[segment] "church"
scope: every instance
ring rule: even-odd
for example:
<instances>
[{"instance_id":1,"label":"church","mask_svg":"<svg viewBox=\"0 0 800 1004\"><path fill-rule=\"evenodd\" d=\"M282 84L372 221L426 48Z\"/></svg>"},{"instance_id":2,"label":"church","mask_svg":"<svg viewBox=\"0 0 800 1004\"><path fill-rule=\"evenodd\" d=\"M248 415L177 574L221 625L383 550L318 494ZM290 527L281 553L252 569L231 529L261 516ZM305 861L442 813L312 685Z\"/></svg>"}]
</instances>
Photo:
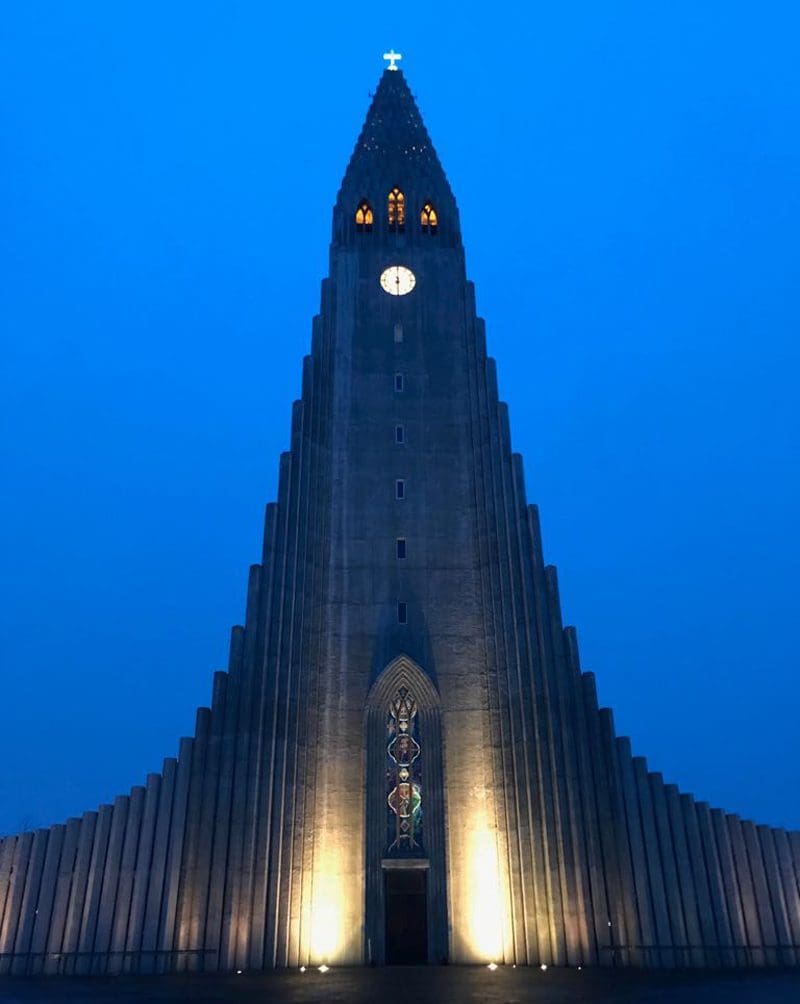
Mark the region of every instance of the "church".
<instances>
[{"instance_id":1,"label":"church","mask_svg":"<svg viewBox=\"0 0 800 1004\"><path fill-rule=\"evenodd\" d=\"M228 670L214 675L210 707L198 709L195 731L146 783L78 818L0 840L0 973L151 973L399 963L662 967L775 966L800 964L800 835L741 819L669 785L615 733L611 711L598 706L594 676L581 670L575 632L562 624L556 570L544 562L537 509L527 501L521 457L512 451L509 423L466 268L456 201L394 53L390 53L334 205L329 266L302 371L302 397L293 405L290 449L281 456L278 499L267 506L261 560L250 568L244 623L232 629Z\"/></svg>"}]
</instances>

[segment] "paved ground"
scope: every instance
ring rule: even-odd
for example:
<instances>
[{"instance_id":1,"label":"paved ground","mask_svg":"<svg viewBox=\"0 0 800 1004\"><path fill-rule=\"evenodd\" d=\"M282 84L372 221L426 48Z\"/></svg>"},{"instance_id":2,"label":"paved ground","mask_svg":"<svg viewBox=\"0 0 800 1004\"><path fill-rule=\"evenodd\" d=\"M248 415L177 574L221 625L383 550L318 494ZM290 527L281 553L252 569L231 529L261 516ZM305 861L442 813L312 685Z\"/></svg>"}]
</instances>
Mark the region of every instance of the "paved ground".
<instances>
[{"instance_id":1,"label":"paved ground","mask_svg":"<svg viewBox=\"0 0 800 1004\"><path fill-rule=\"evenodd\" d=\"M233 976L200 976L91 978L0 978L0 1000L6 1004L131 1004L142 1001L163 1004L181 1001L246 1004L444 1004L662 1004L800 1004L800 970L772 972L668 973L602 970L547 970L501 968L492 973L483 968L455 967L388 967L375 969L333 969L327 974L286 972Z\"/></svg>"}]
</instances>

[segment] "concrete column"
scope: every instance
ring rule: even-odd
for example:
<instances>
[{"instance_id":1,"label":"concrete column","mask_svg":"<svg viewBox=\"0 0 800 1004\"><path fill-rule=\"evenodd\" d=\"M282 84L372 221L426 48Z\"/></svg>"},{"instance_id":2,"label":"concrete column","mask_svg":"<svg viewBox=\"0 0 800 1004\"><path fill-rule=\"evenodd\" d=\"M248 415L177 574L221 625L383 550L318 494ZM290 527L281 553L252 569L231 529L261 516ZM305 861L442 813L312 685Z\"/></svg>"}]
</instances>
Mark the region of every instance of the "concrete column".
<instances>
[{"instance_id":1,"label":"concrete column","mask_svg":"<svg viewBox=\"0 0 800 1004\"><path fill-rule=\"evenodd\" d=\"M14 952L28 868L34 837L33 832L25 832L14 839L13 855L2 930L0 934L0 975L4 975L12 971L12 956Z\"/></svg>"},{"instance_id":2,"label":"concrete column","mask_svg":"<svg viewBox=\"0 0 800 1004\"><path fill-rule=\"evenodd\" d=\"M675 950L671 953L673 965L684 966L688 964L689 954L685 920L674 845L667 806L662 775L657 773L651 773L648 778L664 877L664 893L671 934L670 944L675 945Z\"/></svg>"},{"instance_id":3,"label":"concrete column","mask_svg":"<svg viewBox=\"0 0 800 1004\"><path fill-rule=\"evenodd\" d=\"M791 947L792 937L787 907L772 828L765 826L757 826L756 833L761 850L766 882L766 887L772 909L772 915L774 919L776 937L775 944L783 946L777 950L777 965L795 965L795 954Z\"/></svg>"},{"instance_id":4,"label":"concrete column","mask_svg":"<svg viewBox=\"0 0 800 1004\"><path fill-rule=\"evenodd\" d=\"M631 858L639 924L641 932L641 943L638 947L642 964L649 966L658 965L657 951L653 951L657 941L642 828L633 769L630 741L627 736L616 739L616 745L624 800L627 835Z\"/></svg>"},{"instance_id":5,"label":"concrete column","mask_svg":"<svg viewBox=\"0 0 800 1004\"><path fill-rule=\"evenodd\" d=\"M714 808L711 813L725 894L728 918L731 926L731 936L734 949L734 964L740 966L747 965L749 955L748 944L741 893L739 889L728 821L724 811Z\"/></svg>"},{"instance_id":6,"label":"concrete column","mask_svg":"<svg viewBox=\"0 0 800 1004\"><path fill-rule=\"evenodd\" d=\"M770 899L761 847L755 825L749 820L743 820L741 826L752 878L761 935L761 944L765 949L765 960L768 965L778 965L778 953L774 947L777 943L775 920Z\"/></svg>"},{"instance_id":7,"label":"concrete column","mask_svg":"<svg viewBox=\"0 0 800 1004\"><path fill-rule=\"evenodd\" d=\"M158 810L161 779L159 774L151 773L147 777L139 836L139 842L135 862L130 900L130 910L127 933L123 946L126 953L123 966L125 972L151 972L152 956L145 960L141 954L144 928L146 901L153 859L153 849L156 819Z\"/></svg>"},{"instance_id":8,"label":"concrete column","mask_svg":"<svg viewBox=\"0 0 800 1004\"><path fill-rule=\"evenodd\" d=\"M93 973L107 973L109 969L115 909L125 835L128 820L129 796L120 795L115 799L112 816L108 848L103 875L94 945L95 958L93 962Z\"/></svg>"},{"instance_id":9,"label":"concrete column","mask_svg":"<svg viewBox=\"0 0 800 1004\"><path fill-rule=\"evenodd\" d=\"M694 800L691 795L683 794L681 800L690 863L693 879L693 885L704 952L705 964L709 966L720 966L721 962L717 948L719 942L711 902L706 865L700 834Z\"/></svg>"},{"instance_id":10,"label":"concrete column","mask_svg":"<svg viewBox=\"0 0 800 1004\"><path fill-rule=\"evenodd\" d=\"M16 975L33 973L31 961L28 957L35 918L36 905L38 901L50 830L40 829L34 833L17 928L13 951L16 957L13 961L11 972Z\"/></svg>"},{"instance_id":11,"label":"concrete column","mask_svg":"<svg viewBox=\"0 0 800 1004\"><path fill-rule=\"evenodd\" d=\"M800 963L800 882L796 879L792 860L791 847L786 830L776 829L773 834L783 892L787 910L791 942L794 946L794 954L795 964Z\"/></svg>"},{"instance_id":12,"label":"concrete column","mask_svg":"<svg viewBox=\"0 0 800 1004\"><path fill-rule=\"evenodd\" d=\"M657 834L656 823L649 782L646 760L642 757L634 757L632 762L638 799L652 906L656 942L659 947L652 954L652 964L662 967L674 967L676 957L669 947L673 942L670 928L661 852Z\"/></svg>"},{"instance_id":13,"label":"concrete column","mask_svg":"<svg viewBox=\"0 0 800 1004\"><path fill-rule=\"evenodd\" d=\"M29 950L32 954L28 971L34 974L41 974L45 969L48 936L50 931L53 905L62 850L66 828L62 825L58 824L50 828L47 843L47 849L43 866L40 890L33 906L34 914L32 935Z\"/></svg>"},{"instance_id":14,"label":"concrete column","mask_svg":"<svg viewBox=\"0 0 800 1004\"><path fill-rule=\"evenodd\" d=\"M158 945L159 923L163 898L176 775L177 771L177 761L173 758L166 758L163 763L162 772L158 788L158 797L150 867L147 877L147 887L141 938L142 972L156 972L158 959L156 952Z\"/></svg>"},{"instance_id":15,"label":"concrete column","mask_svg":"<svg viewBox=\"0 0 800 1004\"><path fill-rule=\"evenodd\" d=\"M689 848L686 833L684 816L678 789L675 785L666 784L664 790L672 837L688 942L691 947L682 964L700 967L704 965L703 941L698 910L696 892Z\"/></svg>"},{"instance_id":16,"label":"concrete column","mask_svg":"<svg viewBox=\"0 0 800 1004\"><path fill-rule=\"evenodd\" d=\"M78 818L70 818L66 825L63 844L55 886L51 919L45 950L47 954L44 967L45 973L62 973L65 969L65 961L62 954L67 915L67 910L71 887L74 880L78 843L82 821Z\"/></svg>"},{"instance_id":17,"label":"concrete column","mask_svg":"<svg viewBox=\"0 0 800 1004\"><path fill-rule=\"evenodd\" d=\"M82 913L78 950L78 957L75 964L75 972L82 975L91 972L94 958L94 948L100 900L113 812L112 805L102 805L98 810Z\"/></svg>"},{"instance_id":18,"label":"concrete column","mask_svg":"<svg viewBox=\"0 0 800 1004\"><path fill-rule=\"evenodd\" d=\"M707 869L712 914L714 918L719 946L719 964L726 966L735 966L735 955L732 949L733 939L725 886L722 871L722 866L710 808L706 802L698 802L695 806L703 851Z\"/></svg>"},{"instance_id":19,"label":"concrete column","mask_svg":"<svg viewBox=\"0 0 800 1004\"><path fill-rule=\"evenodd\" d=\"M175 970L178 956L163 954L175 952L177 947L176 916L181 875L187 816L187 806L195 742L193 738L183 737L180 742L173 801L159 925L157 971Z\"/></svg>"},{"instance_id":20,"label":"concrete column","mask_svg":"<svg viewBox=\"0 0 800 1004\"><path fill-rule=\"evenodd\" d=\"M760 926L752 874L744 840L741 821L737 815L728 815L727 820L738 885L740 891L748 949L745 965L766 965L766 955L763 947L764 939Z\"/></svg>"},{"instance_id":21,"label":"concrete column","mask_svg":"<svg viewBox=\"0 0 800 1004\"><path fill-rule=\"evenodd\" d=\"M87 812L81 817L74 868L69 892L62 943L63 961L62 973L74 974L76 970L77 956L80 946L80 930L89 877L89 872L98 813L94 812Z\"/></svg>"}]
</instances>

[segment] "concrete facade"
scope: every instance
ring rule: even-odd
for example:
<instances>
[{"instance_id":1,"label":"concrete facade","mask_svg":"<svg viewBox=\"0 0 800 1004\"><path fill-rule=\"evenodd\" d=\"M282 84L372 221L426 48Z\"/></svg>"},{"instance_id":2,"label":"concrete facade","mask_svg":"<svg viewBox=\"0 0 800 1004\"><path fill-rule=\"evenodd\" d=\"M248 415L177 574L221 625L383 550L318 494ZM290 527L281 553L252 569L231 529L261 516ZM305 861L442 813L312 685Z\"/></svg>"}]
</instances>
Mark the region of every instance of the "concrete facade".
<instances>
[{"instance_id":1,"label":"concrete facade","mask_svg":"<svg viewBox=\"0 0 800 1004\"><path fill-rule=\"evenodd\" d=\"M244 969L388 961L391 951L387 871L422 872L428 962L654 966L785 965L800 962L800 836L738 820L664 783L614 730L611 712L598 707L593 676L580 669L575 631L562 625L556 571L544 563L537 509L527 503L520 456L512 453L507 408L498 398L495 368L465 269L456 202L401 72L384 72L334 208L330 264L292 417L291 450L281 456L278 501L267 506L262 561L251 568L244 625L232 630L229 671L215 674L211 707L198 710L195 736L181 740L178 758L113 804L60 825L0 841L0 972L75 974ZM420 840L393 849L388 835L401 794L388 754L392 706L399 693L412 695L419 750L408 763L422 805L404 818ZM407 295L390 295L378 279L395 264L412 269L417 283ZM388 193L396 187L403 194L404 221L389 222Z\"/></svg>"}]
</instances>

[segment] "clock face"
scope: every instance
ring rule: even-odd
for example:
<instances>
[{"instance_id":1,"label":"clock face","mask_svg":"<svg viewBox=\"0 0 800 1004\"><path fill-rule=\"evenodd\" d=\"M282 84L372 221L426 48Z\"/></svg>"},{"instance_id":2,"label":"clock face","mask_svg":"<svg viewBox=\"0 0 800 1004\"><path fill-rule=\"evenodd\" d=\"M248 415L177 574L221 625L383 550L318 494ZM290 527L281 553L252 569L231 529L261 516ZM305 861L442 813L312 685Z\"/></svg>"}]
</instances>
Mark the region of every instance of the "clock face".
<instances>
[{"instance_id":1,"label":"clock face","mask_svg":"<svg viewBox=\"0 0 800 1004\"><path fill-rule=\"evenodd\" d=\"M385 292L391 295L400 296L410 293L413 289L416 283L416 278L413 272L405 266L393 265L384 270L380 277L380 283Z\"/></svg>"}]
</instances>

